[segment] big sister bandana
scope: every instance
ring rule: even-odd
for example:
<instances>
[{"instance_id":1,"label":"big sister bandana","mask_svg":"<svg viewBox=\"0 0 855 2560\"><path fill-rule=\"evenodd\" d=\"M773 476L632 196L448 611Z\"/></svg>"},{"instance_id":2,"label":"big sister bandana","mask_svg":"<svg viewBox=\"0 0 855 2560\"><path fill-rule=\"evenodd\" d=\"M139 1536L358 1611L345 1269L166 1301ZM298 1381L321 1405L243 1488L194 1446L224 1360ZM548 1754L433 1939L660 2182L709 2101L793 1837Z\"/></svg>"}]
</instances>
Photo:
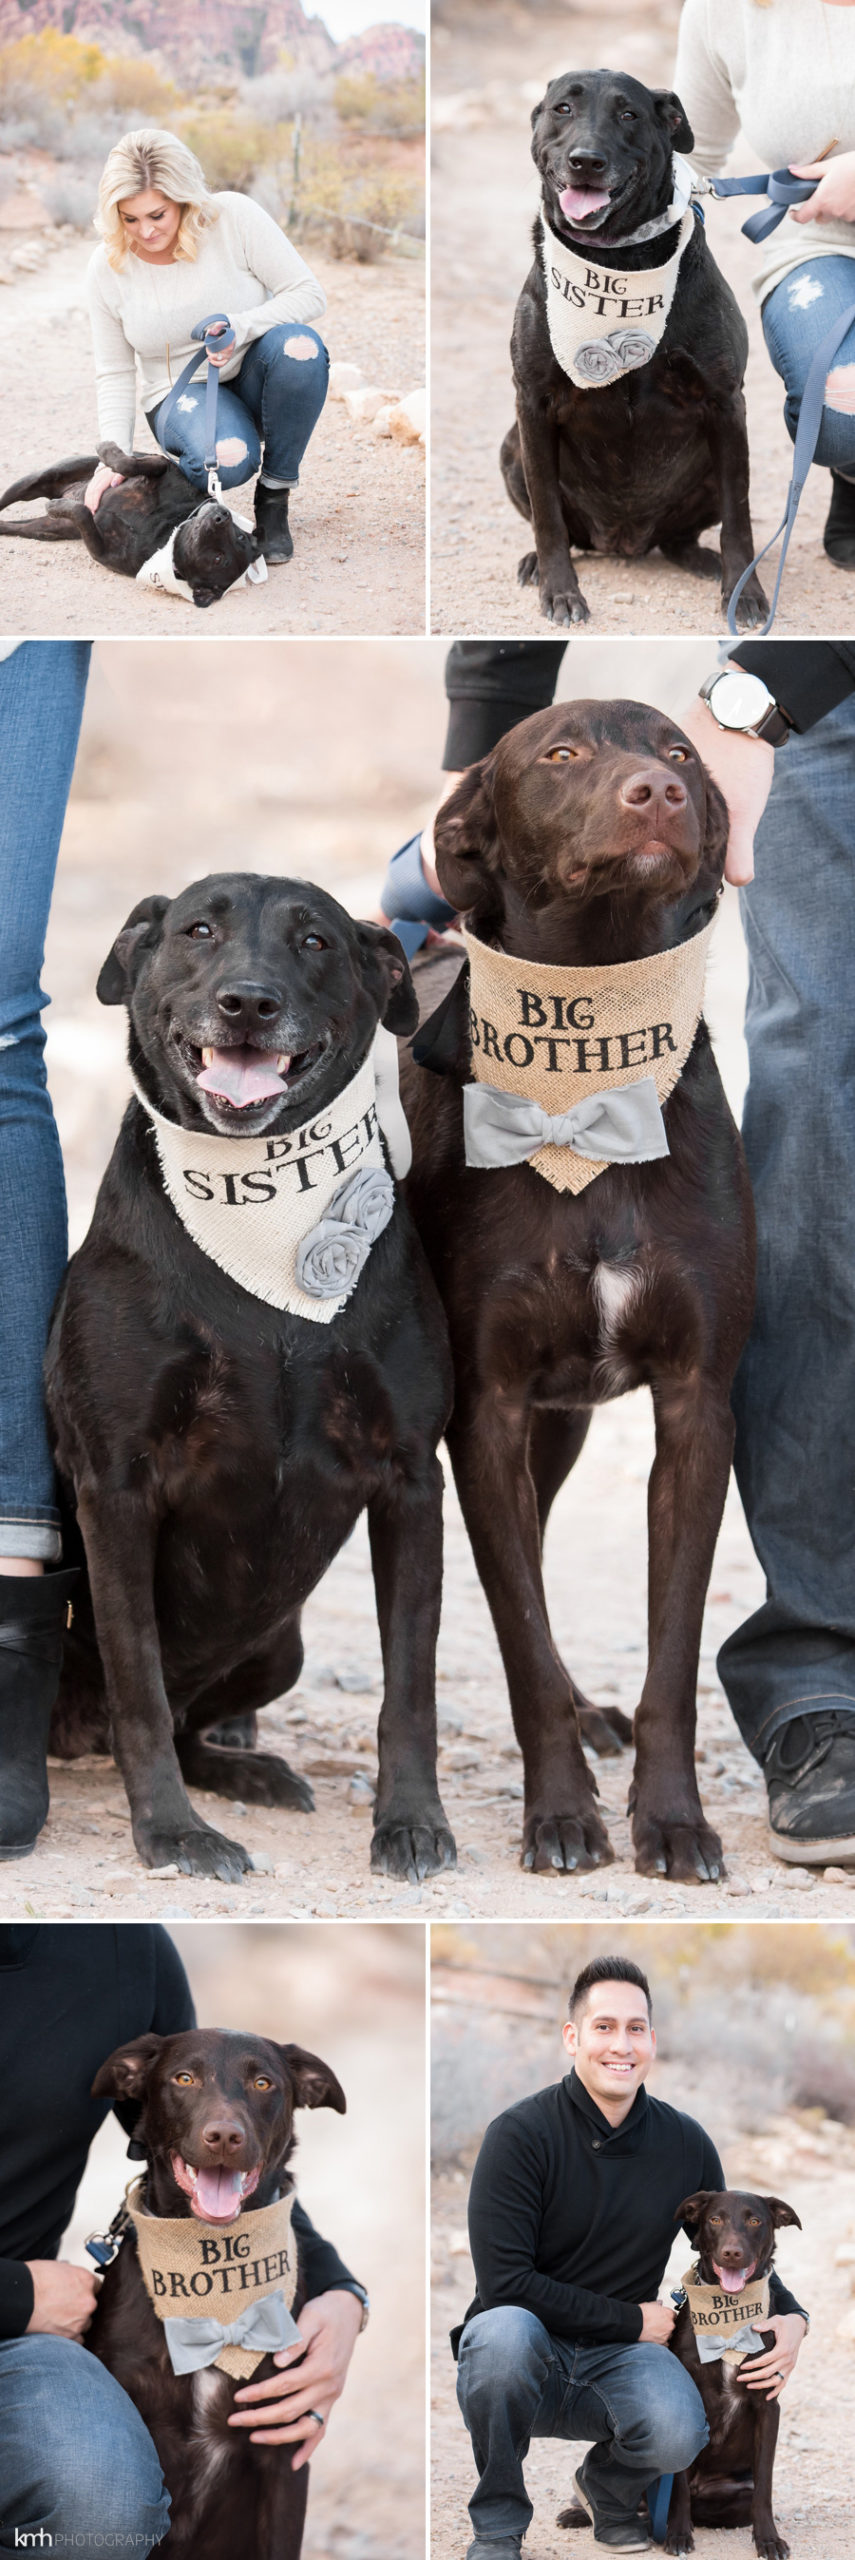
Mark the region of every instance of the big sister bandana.
<instances>
[{"instance_id":1,"label":"big sister bandana","mask_svg":"<svg viewBox=\"0 0 855 2560\"><path fill-rule=\"evenodd\" d=\"M471 1083L463 1090L465 1162L482 1170L525 1160L558 1190L579 1193L611 1162L641 1162L667 1156L668 1146L661 1106L677 1084L689 1054L700 1017L713 921L677 949L642 960L603 967L563 968L520 960L465 934L470 976Z\"/></svg>"},{"instance_id":2,"label":"big sister bandana","mask_svg":"<svg viewBox=\"0 0 855 2560\"><path fill-rule=\"evenodd\" d=\"M294 2343L300 2335L291 2313L297 2283L297 2251L291 2225L294 2197L281 2198L266 2207L238 2214L229 2226L209 2224L197 2216L156 2217L146 2212L142 2199L144 2180L138 2180L127 2190L128 2213L133 2224L141 2274L152 2307L163 2326L165 2340L174 2371L185 2374L212 2364L240 2381L249 2380L264 2356Z\"/></svg>"},{"instance_id":3,"label":"big sister bandana","mask_svg":"<svg viewBox=\"0 0 855 2560\"><path fill-rule=\"evenodd\" d=\"M578 389L600 388L649 363L661 341L674 298L681 260L694 228L695 217L690 209L683 215L677 248L667 263L648 270L623 272L620 267L598 263L593 239L590 253L578 253L557 237L543 217L542 265L546 289L547 322L553 351L563 373Z\"/></svg>"}]
</instances>

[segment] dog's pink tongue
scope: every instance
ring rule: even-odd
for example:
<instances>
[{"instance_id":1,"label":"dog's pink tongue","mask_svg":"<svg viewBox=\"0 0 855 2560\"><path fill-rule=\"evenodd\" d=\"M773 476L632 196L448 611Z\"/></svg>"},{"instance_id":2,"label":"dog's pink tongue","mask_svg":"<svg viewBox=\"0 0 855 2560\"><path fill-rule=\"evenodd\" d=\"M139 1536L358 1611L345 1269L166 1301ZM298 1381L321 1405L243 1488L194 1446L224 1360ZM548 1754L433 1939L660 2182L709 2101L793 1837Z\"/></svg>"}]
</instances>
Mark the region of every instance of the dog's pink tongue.
<instances>
[{"instance_id":1,"label":"dog's pink tongue","mask_svg":"<svg viewBox=\"0 0 855 2560\"><path fill-rule=\"evenodd\" d=\"M716 2266L715 2271L723 2290L729 2293L738 2293L743 2289L750 2273L749 2269L731 2270L725 2270Z\"/></svg>"},{"instance_id":2,"label":"dog's pink tongue","mask_svg":"<svg viewBox=\"0 0 855 2560\"><path fill-rule=\"evenodd\" d=\"M273 1061L255 1049L244 1047L222 1051L214 1049L212 1062L197 1078L197 1086L240 1108L246 1107L282 1091L282 1079Z\"/></svg>"},{"instance_id":3,"label":"dog's pink tongue","mask_svg":"<svg viewBox=\"0 0 855 2560\"><path fill-rule=\"evenodd\" d=\"M597 191L571 187L564 190L559 197L559 203L562 211L568 220L582 220L591 213L605 208L610 202L610 191Z\"/></svg>"},{"instance_id":4,"label":"dog's pink tongue","mask_svg":"<svg viewBox=\"0 0 855 2560\"><path fill-rule=\"evenodd\" d=\"M204 2218L213 2222L233 2219L240 2209L242 2193L242 2173L238 2170L230 2172L223 2168L209 2170L199 2169L197 2176L195 2204Z\"/></svg>"}]
</instances>

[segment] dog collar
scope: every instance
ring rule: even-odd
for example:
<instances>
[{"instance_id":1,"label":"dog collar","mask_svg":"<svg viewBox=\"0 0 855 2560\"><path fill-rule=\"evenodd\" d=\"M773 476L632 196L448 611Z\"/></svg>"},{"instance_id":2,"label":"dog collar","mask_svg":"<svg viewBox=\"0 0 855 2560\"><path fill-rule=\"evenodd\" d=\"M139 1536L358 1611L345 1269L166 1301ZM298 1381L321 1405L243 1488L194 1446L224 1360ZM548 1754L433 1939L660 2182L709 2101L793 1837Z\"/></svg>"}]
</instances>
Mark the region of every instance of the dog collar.
<instances>
[{"instance_id":1,"label":"dog collar","mask_svg":"<svg viewBox=\"0 0 855 2560\"><path fill-rule=\"evenodd\" d=\"M592 968L559 968L517 959L464 933L470 973L471 1085L464 1087L464 1137L467 1163L520 1161L520 1154L558 1190L579 1193L612 1161L646 1161L669 1152L660 1108L678 1082L692 1046L702 1010L704 980L715 916L695 937L673 950L638 961ZM518 1151L485 1157L483 1149L484 1110L475 1090L479 1087L496 1096L500 1112L505 1097L536 1108L529 1142ZM540 1125L544 1116L560 1125L546 1133ZM604 1135L604 1153L597 1157L597 1131ZM617 1143L608 1142L609 1128L617 1130Z\"/></svg>"},{"instance_id":2,"label":"dog collar","mask_svg":"<svg viewBox=\"0 0 855 2560\"><path fill-rule=\"evenodd\" d=\"M341 1311L358 1282L373 1244L394 1214L396 1188L385 1162L381 1131L390 1125L390 1157L397 1170L406 1171L391 1095L385 1088L391 1036L381 1030L361 1068L332 1103L292 1131L241 1137L183 1128L160 1114L135 1082L136 1097L152 1126L165 1190L182 1223L202 1252L252 1295L315 1323L327 1324ZM379 1089L375 1068L380 1057Z\"/></svg>"},{"instance_id":3,"label":"dog collar","mask_svg":"<svg viewBox=\"0 0 855 2560\"><path fill-rule=\"evenodd\" d=\"M609 241L609 250L638 245L662 235L680 221L695 198L710 191L711 181L699 176L684 157L674 153L672 161L672 195L669 205L663 213L642 224L629 234Z\"/></svg>"},{"instance_id":4,"label":"dog collar","mask_svg":"<svg viewBox=\"0 0 855 2560\"><path fill-rule=\"evenodd\" d=\"M176 571L174 563L174 548L178 533L184 529L183 524L175 528L165 544L144 563L136 574L136 582L144 587L177 595L190 603L194 602L193 587ZM266 560L261 556L247 565L223 592L227 594L237 587L265 581L268 575ZM242 530L253 531L250 521L231 509L233 520ZM202 511L200 506L183 523L192 522Z\"/></svg>"},{"instance_id":5,"label":"dog collar","mask_svg":"<svg viewBox=\"0 0 855 2560\"><path fill-rule=\"evenodd\" d=\"M191 2372L212 2364L238 2380L249 2380L263 2356L293 2342L299 2334L291 2314L297 2279L297 2251L292 2229L293 2194L238 2217L228 2226L209 2224L196 2217L157 2217L147 2212L142 2200L144 2180L140 2178L127 2188L127 2210L134 2229L141 2275L151 2305L161 2323L174 2371Z\"/></svg>"},{"instance_id":6,"label":"dog collar","mask_svg":"<svg viewBox=\"0 0 855 2560\"><path fill-rule=\"evenodd\" d=\"M594 240L588 254L578 254L557 236L542 214L543 235L540 248L546 295L547 324L554 355L563 373L578 389L601 388L650 362L662 340L676 289L681 260L694 229L694 215L687 209L682 218L678 243L673 255L657 268L627 272L597 261Z\"/></svg>"},{"instance_id":7,"label":"dog collar","mask_svg":"<svg viewBox=\"0 0 855 2560\"><path fill-rule=\"evenodd\" d=\"M740 2361L744 2355L762 2352L763 2340L752 2324L769 2319L769 2277L748 2281L737 2296L713 2284L703 2283L699 2277L696 2263L692 2265L681 2281L701 2362L706 2363L725 2358Z\"/></svg>"}]
</instances>

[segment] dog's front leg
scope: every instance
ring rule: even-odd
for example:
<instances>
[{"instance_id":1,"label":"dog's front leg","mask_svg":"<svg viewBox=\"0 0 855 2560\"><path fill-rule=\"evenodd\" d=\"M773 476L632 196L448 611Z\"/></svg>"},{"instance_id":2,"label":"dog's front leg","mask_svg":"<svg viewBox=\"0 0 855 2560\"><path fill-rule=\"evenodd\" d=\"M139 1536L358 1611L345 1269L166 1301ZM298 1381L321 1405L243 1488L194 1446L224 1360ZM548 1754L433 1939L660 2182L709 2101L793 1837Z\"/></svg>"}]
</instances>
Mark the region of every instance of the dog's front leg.
<instances>
[{"instance_id":1,"label":"dog's front leg","mask_svg":"<svg viewBox=\"0 0 855 2560\"><path fill-rule=\"evenodd\" d=\"M693 2553L694 2541L691 2524L691 2509L688 2473L682 2472L674 2476L668 2513L667 2530L664 2546L666 2554L672 2555L672 2560L678 2560L678 2556Z\"/></svg>"},{"instance_id":2,"label":"dog's front leg","mask_svg":"<svg viewBox=\"0 0 855 2560\"><path fill-rule=\"evenodd\" d=\"M721 514L722 605L726 611L733 589L755 555L749 503L749 457L745 403L741 389L706 405L705 424L718 479ZM768 601L755 570L742 593L736 616L740 628L754 629L768 616Z\"/></svg>"},{"instance_id":3,"label":"dog's front leg","mask_svg":"<svg viewBox=\"0 0 855 2560\"><path fill-rule=\"evenodd\" d=\"M418 1883L424 1876L456 1863L456 1849L437 1790L435 1664L442 1588L442 1472L432 1450L416 1476L399 1471L368 1506L369 1534L384 1666L384 1695L378 1730L379 1776L371 1860L373 1869Z\"/></svg>"},{"instance_id":4,"label":"dog's front leg","mask_svg":"<svg viewBox=\"0 0 855 2560\"><path fill-rule=\"evenodd\" d=\"M706 1824L697 1787L694 1759L697 1675L704 1605L726 1491L734 1437L731 1409L719 1383L698 1372L688 1379L669 1380L653 1386L657 1450L648 1488L649 1564L649 1643L647 1676L635 1719L636 1767L629 1799L637 1866L642 1873L691 1882L716 1881L724 1871L720 1839Z\"/></svg>"},{"instance_id":5,"label":"dog's front leg","mask_svg":"<svg viewBox=\"0 0 855 2560\"><path fill-rule=\"evenodd\" d=\"M522 460L535 540L541 613L558 627L584 623L590 616L572 563L559 479L559 427L549 419L544 402L527 397L519 390L517 408ZM520 579L527 576L526 563L520 563Z\"/></svg>"},{"instance_id":6,"label":"dog's front leg","mask_svg":"<svg viewBox=\"0 0 855 2560\"><path fill-rule=\"evenodd\" d=\"M478 1570L494 1620L508 1683L514 1726L524 1759L525 1803L522 1864L537 1871L586 1869L610 1860L613 1853L595 1804L597 1791L582 1749L571 1681L552 1640L542 1579L537 1499L528 1456L528 1419L524 1405L496 1391L463 1410L459 1405L447 1436L458 1491Z\"/></svg>"},{"instance_id":7,"label":"dog's front leg","mask_svg":"<svg viewBox=\"0 0 855 2560\"><path fill-rule=\"evenodd\" d=\"M774 2462L779 2426L779 2408L777 2400L764 2399L760 2393L748 2394L757 2403L755 2407L752 2518L753 2540L761 2560L788 2560L789 2546L777 2530L772 2509L772 2489Z\"/></svg>"},{"instance_id":8,"label":"dog's front leg","mask_svg":"<svg viewBox=\"0 0 855 2560\"><path fill-rule=\"evenodd\" d=\"M114 441L107 440L98 445L98 454L101 461L107 468L118 473L124 478L132 477L159 478L170 468L170 457L162 452L135 454L126 454Z\"/></svg>"},{"instance_id":9,"label":"dog's front leg","mask_svg":"<svg viewBox=\"0 0 855 2560\"><path fill-rule=\"evenodd\" d=\"M143 1500L103 1482L78 1487L78 1515L86 1550L96 1629L111 1722L113 1749L128 1792L134 1841L142 1860L150 1867L176 1864L183 1872L214 1876L225 1882L237 1882L253 1862L243 1848L202 1823L187 1796L176 1757L171 1713L165 1687L154 1602L154 1573L158 1523Z\"/></svg>"}]
</instances>

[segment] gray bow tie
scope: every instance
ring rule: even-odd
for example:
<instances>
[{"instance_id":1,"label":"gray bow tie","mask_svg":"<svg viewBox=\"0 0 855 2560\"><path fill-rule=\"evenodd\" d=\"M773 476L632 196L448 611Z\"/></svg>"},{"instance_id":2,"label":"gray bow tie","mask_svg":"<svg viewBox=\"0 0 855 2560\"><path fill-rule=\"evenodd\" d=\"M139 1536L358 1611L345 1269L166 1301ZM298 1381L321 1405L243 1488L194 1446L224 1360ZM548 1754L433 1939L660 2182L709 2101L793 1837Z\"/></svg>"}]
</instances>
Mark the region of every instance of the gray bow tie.
<instances>
[{"instance_id":1,"label":"gray bow tie","mask_svg":"<svg viewBox=\"0 0 855 2560\"><path fill-rule=\"evenodd\" d=\"M581 1157L608 1162L642 1162L668 1156L669 1148L654 1080L650 1076L620 1089L592 1094L558 1115L549 1115L535 1100L506 1092L490 1084L478 1083L463 1087L465 1158L467 1165L488 1170L526 1161L544 1145L569 1146Z\"/></svg>"},{"instance_id":2,"label":"gray bow tie","mask_svg":"<svg viewBox=\"0 0 855 2560\"><path fill-rule=\"evenodd\" d=\"M763 2336L749 2324L744 2324L728 2337L708 2338L699 2333L695 2334L695 2345L702 2365L720 2359L726 2349L741 2348L748 2356L763 2350Z\"/></svg>"},{"instance_id":3,"label":"gray bow tie","mask_svg":"<svg viewBox=\"0 0 855 2560\"><path fill-rule=\"evenodd\" d=\"M299 2340L299 2330L281 2294L275 2293L247 2306L228 2326L207 2318L169 2318L162 2323L172 2368L178 2374L196 2371L215 2363L224 2346L243 2346L261 2355L281 2350Z\"/></svg>"}]
</instances>

